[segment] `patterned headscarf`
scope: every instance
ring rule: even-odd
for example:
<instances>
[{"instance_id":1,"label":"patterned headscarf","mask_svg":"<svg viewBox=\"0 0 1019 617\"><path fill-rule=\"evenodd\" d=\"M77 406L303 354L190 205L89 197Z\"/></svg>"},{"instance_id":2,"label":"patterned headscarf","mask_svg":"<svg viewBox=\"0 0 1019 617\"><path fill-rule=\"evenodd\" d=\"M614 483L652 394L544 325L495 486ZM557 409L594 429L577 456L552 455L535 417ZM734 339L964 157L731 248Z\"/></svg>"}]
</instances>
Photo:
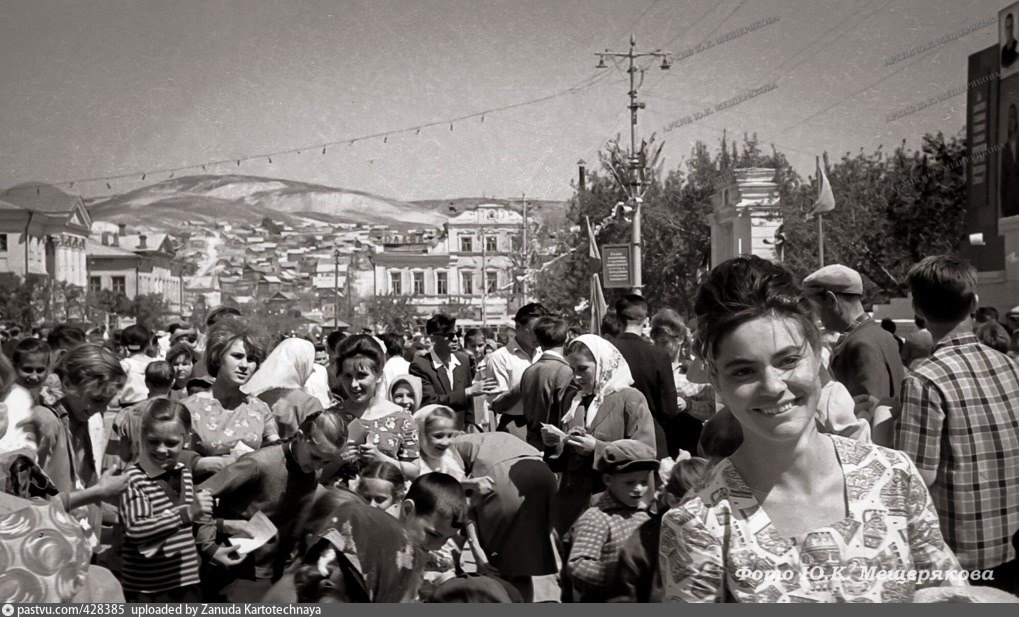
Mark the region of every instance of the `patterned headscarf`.
<instances>
[{"instance_id":1,"label":"patterned headscarf","mask_svg":"<svg viewBox=\"0 0 1019 617\"><path fill-rule=\"evenodd\" d=\"M629 366L619 350L610 342L599 336L591 334L578 336L570 345L577 343L583 344L590 352L595 361L595 382L593 390L594 397L585 414L584 426L589 426L596 416L598 409L607 395L631 386L634 382ZM564 427L574 416L579 406L583 396L579 393L573 400L570 408L562 418L562 423Z\"/></svg>"}]
</instances>

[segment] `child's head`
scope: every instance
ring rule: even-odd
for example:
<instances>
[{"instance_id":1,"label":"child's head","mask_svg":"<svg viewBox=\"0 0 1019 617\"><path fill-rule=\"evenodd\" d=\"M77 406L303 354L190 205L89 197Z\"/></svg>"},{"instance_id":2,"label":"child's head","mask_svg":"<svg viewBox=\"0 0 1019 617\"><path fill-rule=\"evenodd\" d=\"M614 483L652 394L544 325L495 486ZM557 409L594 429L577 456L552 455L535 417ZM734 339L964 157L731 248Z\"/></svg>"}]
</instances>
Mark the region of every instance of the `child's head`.
<instances>
[{"instance_id":1,"label":"child's head","mask_svg":"<svg viewBox=\"0 0 1019 617\"><path fill-rule=\"evenodd\" d=\"M637 507L645 497L650 487L650 472L657 469L659 465L654 448L640 441L629 439L612 441L604 450L599 466L606 489L614 498L624 505L633 508Z\"/></svg>"},{"instance_id":2,"label":"child's head","mask_svg":"<svg viewBox=\"0 0 1019 617\"><path fill-rule=\"evenodd\" d=\"M121 334L121 341L129 354L146 353L152 340L152 335L148 328L140 324L135 324L125 328Z\"/></svg>"},{"instance_id":3,"label":"child's head","mask_svg":"<svg viewBox=\"0 0 1019 617\"><path fill-rule=\"evenodd\" d=\"M688 492L700 483L712 468L707 458L693 457L675 463L663 487L659 500L662 507L662 511L676 507L682 502Z\"/></svg>"},{"instance_id":4,"label":"child's head","mask_svg":"<svg viewBox=\"0 0 1019 617\"><path fill-rule=\"evenodd\" d=\"M384 510L388 510L403 500L405 493L405 478L399 467L389 461L377 461L370 465L360 473L357 489L359 495L365 499L373 507Z\"/></svg>"},{"instance_id":5,"label":"child's head","mask_svg":"<svg viewBox=\"0 0 1019 617\"><path fill-rule=\"evenodd\" d=\"M144 377L145 385L149 392L150 397L167 395L170 391L174 383L174 374L173 369L169 363L165 361L158 360L149 363L146 367Z\"/></svg>"},{"instance_id":6,"label":"child's head","mask_svg":"<svg viewBox=\"0 0 1019 617\"><path fill-rule=\"evenodd\" d=\"M178 388L185 387L188 381L193 375L195 362L197 361L198 355L190 345L179 343L170 347L166 355L166 362L168 362L173 370L174 376L174 387Z\"/></svg>"},{"instance_id":7,"label":"child's head","mask_svg":"<svg viewBox=\"0 0 1019 617\"><path fill-rule=\"evenodd\" d=\"M403 523L410 539L425 551L438 550L463 527L467 518L467 498L461 485L454 477L438 472L432 472L418 477L411 485L400 508L400 519Z\"/></svg>"},{"instance_id":8,"label":"child's head","mask_svg":"<svg viewBox=\"0 0 1019 617\"><path fill-rule=\"evenodd\" d=\"M64 396L62 400L72 415L79 420L87 420L91 415L105 411L111 400L120 392L126 381L126 375L117 356L110 350L96 344L82 344L72 349L65 354L55 368L55 373L60 377Z\"/></svg>"},{"instance_id":9,"label":"child's head","mask_svg":"<svg viewBox=\"0 0 1019 617\"><path fill-rule=\"evenodd\" d=\"M468 329L464 336L464 344L465 350L473 355L478 361L485 357L485 350L486 340L483 332L479 329Z\"/></svg>"},{"instance_id":10,"label":"child's head","mask_svg":"<svg viewBox=\"0 0 1019 617\"><path fill-rule=\"evenodd\" d=\"M143 412L141 424L139 455L141 459L146 460L151 464L168 471L175 467L180 453L186 446L191 430L191 416L186 407L178 402L163 398L152 399Z\"/></svg>"},{"instance_id":11,"label":"child's head","mask_svg":"<svg viewBox=\"0 0 1019 617\"><path fill-rule=\"evenodd\" d=\"M562 347L566 344L569 330L566 322L561 318L554 316L546 316L538 319L533 328L533 333L538 344L543 350L547 350Z\"/></svg>"},{"instance_id":12,"label":"child's head","mask_svg":"<svg viewBox=\"0 0 1019 617\"><path fill-rule=\"evenodd\" d=\"M404 408L405 411L412 414L417 411L420 401L421 395L420 382L419 378L408 375L403 375L395 378L390 388L390 400L394 403ZM414 388L416 379L418 387Z\"/></svg>"},{"instance_id":13,"label":"child's head","mask_svg":"<svg viewBox=\"0 0 1019 617\"><path fill-rule=\"evenodd\" d=\"M16 371L17 383L26 388L33 390L42 386L50 371L50 346L45 342L36 338L26 338L19 342L12 353L12 363Z\"/></svg>"},{"instance_id":14,"label":"child's head","mask_svg":"<svg viewBox=\"0 0 1019 617\"><path fill-rule=\"evenodd\" d=\"M418 426L420 450L424 458L435 459L440 459L449 447L453 438L459 434L455 426L455 413L450 407L439 405L429 405L422 408L413 415Z\"/></svg>"},{"instance_id":15,"label":"child's head","mask_svg":"<svg viewBox=\"0 0 1019 617\"><path fill-rule=\"evenodd\" d=\"M314 472L323 468L335 458L347 439L347 427L340 414L333 411L322 411L310 415L301 423L299 430L292 443L292 455L304 473Z\"/></svg>"}]
</instances>

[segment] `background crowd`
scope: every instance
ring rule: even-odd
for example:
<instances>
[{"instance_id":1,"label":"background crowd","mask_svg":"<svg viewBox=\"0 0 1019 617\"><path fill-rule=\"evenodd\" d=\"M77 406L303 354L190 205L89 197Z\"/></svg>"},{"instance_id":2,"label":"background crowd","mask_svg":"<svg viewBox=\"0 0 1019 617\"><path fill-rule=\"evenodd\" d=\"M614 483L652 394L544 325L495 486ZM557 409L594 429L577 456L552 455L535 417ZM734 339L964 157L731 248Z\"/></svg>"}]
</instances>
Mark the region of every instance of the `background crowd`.
<instances>
[{"instance_id":1,"label":"background crowd","mask_svg":"<svg viewBox=\"0 0 1019 617\"><path fill-rule=\"evenodd\" d=\"M870 601L1009 600L1019 589L1019 367L1013 358L1019 338L1019 307L1001 323L995 310L979 306L974 268L950 256L925 258L908 273L918 330L898 339L894 322L877 323L864 309L862 277L846 266L827 266L798 282L783 266L749 256L718 265L697 290L692 330L676 310L651 311L641 295L622 295L597 334L571 330L566 319L533 302L518 309L510 336L457 328L455 315L433 314L421 333L332 333L321 343L291 337L269 344L230 306L210 310L202 332L176 323L160 335L136 324L107 340L70 325L6 335L0 360L0 545L12 563L0 576L4 602L211 602L455 602Z\"/></svg>"}]
</instances>

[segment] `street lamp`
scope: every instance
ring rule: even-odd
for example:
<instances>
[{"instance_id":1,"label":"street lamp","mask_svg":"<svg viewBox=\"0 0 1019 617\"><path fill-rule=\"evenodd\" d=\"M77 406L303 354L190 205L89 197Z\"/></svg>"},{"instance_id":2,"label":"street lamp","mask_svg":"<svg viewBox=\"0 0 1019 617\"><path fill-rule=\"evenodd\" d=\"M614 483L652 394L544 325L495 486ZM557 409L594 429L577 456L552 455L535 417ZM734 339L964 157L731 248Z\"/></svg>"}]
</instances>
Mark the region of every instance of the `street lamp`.
<instances>
[{"instance_id":1,"label":"street lamp","mask_svg":"<svg viewBox=\"0 0 1019 617\"><path fill-rule=\"evenodd\" d=\"M638 67L636 61L641 58L653 58L662 60L660 68L667 71L671 66L672 54L658 49L652 51L636 52L636 38L631 34L629 50L625 52L596 52L599 58L598 68L607 68L605 58L626 58L628 62L629 86L628 94L630 101L628 107L631 113L630 132L630 146L628 160L629 173L624 188L634 211L631 229L631 248L634 271L633 276L633 292L638 294L642 293L641 232L642 208L642 196L646 186L646 154L642 147L639 152L636 145L637 112L646 107L645 103L637 100L638 91L643 82L644 69ZM640 72L640 83L635 77Z\"/></svg>"}]
</instances>

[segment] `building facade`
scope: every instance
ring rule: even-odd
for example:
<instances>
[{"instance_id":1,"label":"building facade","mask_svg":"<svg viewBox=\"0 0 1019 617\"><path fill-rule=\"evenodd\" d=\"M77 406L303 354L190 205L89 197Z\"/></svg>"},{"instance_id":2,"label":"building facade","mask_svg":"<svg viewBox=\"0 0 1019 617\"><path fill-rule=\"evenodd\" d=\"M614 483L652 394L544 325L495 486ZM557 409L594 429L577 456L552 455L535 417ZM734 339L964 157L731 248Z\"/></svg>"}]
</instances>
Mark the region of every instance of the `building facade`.
<instances>
[{"instance_id":1,"label":"building facade","mask_svg":"<svg viewBox=\"0 0 1019 617\"><path fill-rule=\"evenodd\" d=\"M23 184L0 192L0 272L23 277L36 275L49 277L56 281L84 288L87 284L86 241L90 235L92 220L80 197L67 194L53 186L41 184Z\"/></svg>"}]
</instances>

